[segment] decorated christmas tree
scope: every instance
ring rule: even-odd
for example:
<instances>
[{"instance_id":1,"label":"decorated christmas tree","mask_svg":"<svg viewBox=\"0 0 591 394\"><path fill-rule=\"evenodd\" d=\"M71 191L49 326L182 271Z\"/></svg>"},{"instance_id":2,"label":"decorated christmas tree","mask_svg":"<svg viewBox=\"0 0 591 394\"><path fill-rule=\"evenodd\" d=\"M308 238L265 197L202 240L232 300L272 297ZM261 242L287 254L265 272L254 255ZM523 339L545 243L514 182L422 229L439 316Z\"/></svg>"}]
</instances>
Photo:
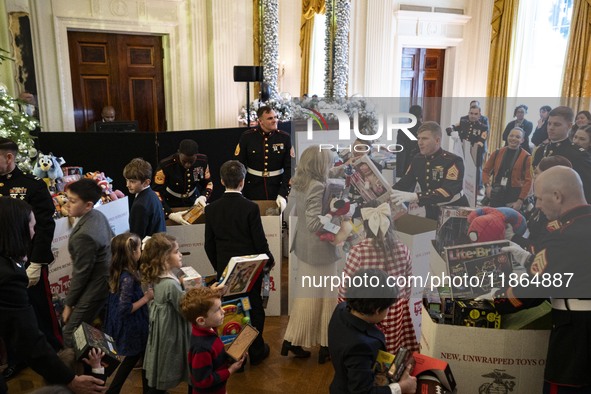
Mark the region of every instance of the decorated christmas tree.
<instances>
[{"instance_id":1,"label":"decorated christmas tree","mask_svg":"<svg viewBox=\"0 0 591 394\"><path fill-rule=\"evenodd\" d=\"M19 104L25 104L10 96L4 88L0 85L0 137L8 138L16 142L19 148L19 153L17 157L17 164L24 172L32 172L32 167L31 158L37 155L30 132L38 126L38 121L34 118L21 111ZM0 65L4 60L13 60L6 56L7 52L0 48Z\"/></svg>"}]
</instances>

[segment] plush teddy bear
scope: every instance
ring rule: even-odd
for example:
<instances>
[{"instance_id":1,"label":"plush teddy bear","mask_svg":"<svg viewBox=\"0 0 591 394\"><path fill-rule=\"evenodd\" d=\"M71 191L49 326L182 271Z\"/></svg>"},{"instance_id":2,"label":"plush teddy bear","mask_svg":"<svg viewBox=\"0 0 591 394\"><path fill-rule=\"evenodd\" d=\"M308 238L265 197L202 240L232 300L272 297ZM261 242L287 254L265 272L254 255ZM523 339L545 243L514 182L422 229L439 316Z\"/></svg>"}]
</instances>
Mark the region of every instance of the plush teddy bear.
<instances>
[{"instance_id":1,"label":"plush teddy bear","mask_svg":"<svg viewBox=\"0 0 591 394\"><path fill-rule=\"evenodd\" d=\"M513 235L523 235L527 228L526 220L521 214L512 208L504 207L493 208L489 207L485 207L474 210L469 214L467 219L469 224L468 235L472 242L486 242L507 239L511 239Z\"/></svg>"},{"instance_id":2,"label":"plush teddy bear","mask_svg":"<svg viewBox=\"0 0 591 394\"><path fill-rule=\"evenodd\" d=\"M62 157L58 157L54 156L51 152L46 155L40 152L39 153L37 160L33 169L33 174L40 178L46 179L46 178L50 179L49 186L54 186L56 179L62 178L64 174L60 166L66 162Z\"/></svg>"}]
</instances>

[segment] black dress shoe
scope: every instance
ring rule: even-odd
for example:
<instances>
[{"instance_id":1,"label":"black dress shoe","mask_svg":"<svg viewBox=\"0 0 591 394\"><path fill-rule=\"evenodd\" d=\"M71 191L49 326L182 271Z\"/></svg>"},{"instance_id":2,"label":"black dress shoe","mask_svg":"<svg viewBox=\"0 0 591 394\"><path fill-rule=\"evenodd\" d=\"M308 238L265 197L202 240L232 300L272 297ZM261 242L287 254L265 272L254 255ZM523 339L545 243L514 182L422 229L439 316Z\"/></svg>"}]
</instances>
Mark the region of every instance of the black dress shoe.
<instances>
[{"instance_id":1,"label":"black dress shoe","mask_svg":"<svg viewBox=\"0 0 591 394\"><path fill-rule=\"evenodd\" d=\"M311 352L309 351L304 350L301 346L294 346L288 341L284 340L283 345L282 343L281 355L283 356L287 356L290 351L293 353L296 358L307 358L311 356Z\"/></svg>"},{"instance_id":2,"label":"black dress shoe","mask_svg":"<svg viewBox=\"0 0 591 394\"><path fill-rule=\"evenodd\" d=\"M18 375L22 370L26 368L26 364L22 363L19 364L11 365L6 368L2 373L4 379L7 380L11 379Z\"/></svg>"},{"instance_id":3,"label":"black dress shoe","mask_svg":"<svg viewBox=\"0 0 591 394\"><path fill-rule=\"evenodd\" d=\"M328 360L330 359L330 356L328 347L322 346L321 345L319 352L318 358L318 362L319 364L323 364Z\"/></svg>"},{"instance_id":4,"label":"black dress shoe","mask_svg":"<svg viewBox=\"0 0 591 394\"><path fill-rule=\"evenodd\" d=\"M262 361L268 357L270 353L270 349L269 345L265 343L264 346L264 350L262 355L258 357L254 358L255 357L251 357L250 362L251 366L254 366L264 362Z\"/></svg>"}]
</instances>

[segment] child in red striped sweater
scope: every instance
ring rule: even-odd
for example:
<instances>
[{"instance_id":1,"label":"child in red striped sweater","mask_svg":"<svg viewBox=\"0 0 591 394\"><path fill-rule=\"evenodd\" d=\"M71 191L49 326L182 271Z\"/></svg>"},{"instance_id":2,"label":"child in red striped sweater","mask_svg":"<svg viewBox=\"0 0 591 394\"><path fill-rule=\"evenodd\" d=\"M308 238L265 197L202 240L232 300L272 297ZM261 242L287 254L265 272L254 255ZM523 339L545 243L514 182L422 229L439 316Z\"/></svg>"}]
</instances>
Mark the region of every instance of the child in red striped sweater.
<instances>
[{"instance_id":1,"label":"child in red striped sweater","mask_svg":"<svg viewBox=\"0 0 591 394\"><path fill-rule=\"evenodd\" d=\"M223 323L224 311L221 306L221 293L216 289L204 287L189 290L181 302L181 313L192 325L192 332L188 356L191 384L193 394L205 393L226 394L226 382L231 374L237 371L243 364L245 356L240 360L229 365L227 361L228 357L225 351L224 346L215 329Z\"/></svg>"}]
</instances>

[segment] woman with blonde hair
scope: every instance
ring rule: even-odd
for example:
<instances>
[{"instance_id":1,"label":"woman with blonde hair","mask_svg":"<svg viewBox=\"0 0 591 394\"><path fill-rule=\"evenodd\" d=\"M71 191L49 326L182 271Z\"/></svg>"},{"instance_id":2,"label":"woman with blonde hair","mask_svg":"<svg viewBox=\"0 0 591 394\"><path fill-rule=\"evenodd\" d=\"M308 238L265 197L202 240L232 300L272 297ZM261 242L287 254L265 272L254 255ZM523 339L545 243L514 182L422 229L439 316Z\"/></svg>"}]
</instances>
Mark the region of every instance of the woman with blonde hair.
<instances>
[{"instance_id":1,"label":"woman with blonde hair","mask_svg":"<svg viewBox=\"0 0 591 394\"><path fill-rule=\"evenodd\" d=\"M328 324L337 302L335 292L326 287L305 287L302 278L321 278L337 275L336 265L337 257L334 245L328 242L321 241L317 233L323 226L318 216L322 214L323 195L329 171L333 164L332 153L328 150L323 150L315 144L302 152L294 177L291 179L292 187L290 198L294 198L296 202L295 209L298 217L292 249L298 260L295 298L292 305L290 318L284 338L281 354L286 357L290 351L298 358L310 357L310 352L302 348L320 345L318 363L325 363L329 357L328 350Z\"/></svg>"}]
</instances>

